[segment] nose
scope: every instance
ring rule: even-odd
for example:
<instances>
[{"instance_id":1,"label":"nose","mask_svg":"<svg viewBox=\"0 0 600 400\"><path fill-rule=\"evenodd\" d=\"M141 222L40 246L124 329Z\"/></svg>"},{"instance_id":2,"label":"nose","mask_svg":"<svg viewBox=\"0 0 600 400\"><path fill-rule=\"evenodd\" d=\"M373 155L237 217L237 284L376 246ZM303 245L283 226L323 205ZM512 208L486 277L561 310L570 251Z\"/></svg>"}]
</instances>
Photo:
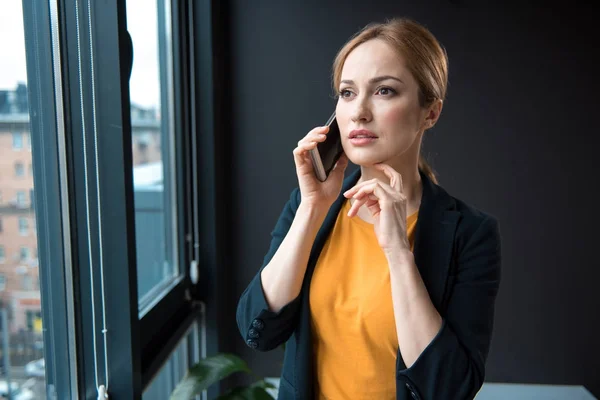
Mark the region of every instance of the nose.
<instances>
[{"instance_id":1,"label":"nose","mask_svg":"<svg viewBox=\"0 0 600 400\"><path fill-rule=\"evenodd\" d=\"M372 115L369 102L367 98L359 96L355 99L354 104L354 108L352 111L351 118L354 123L360 122L367 122L372 119Z\"/></svg>"}]
</instances>

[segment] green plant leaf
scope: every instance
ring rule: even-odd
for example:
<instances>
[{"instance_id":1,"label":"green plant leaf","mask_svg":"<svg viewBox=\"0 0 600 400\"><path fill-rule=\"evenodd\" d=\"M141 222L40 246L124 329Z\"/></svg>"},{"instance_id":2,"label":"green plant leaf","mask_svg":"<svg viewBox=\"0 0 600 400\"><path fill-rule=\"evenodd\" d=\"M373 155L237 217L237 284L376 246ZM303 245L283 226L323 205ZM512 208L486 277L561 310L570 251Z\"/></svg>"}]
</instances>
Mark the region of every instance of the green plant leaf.
<instances>
[{"instance_id":1,"label":"green plant leaf","mask_svg":"<svg viewBox=\"0 0 600 400\"><path fill-rule=\"evenodd\" d=\"M273 388L274 386L264 381L259 381L250 386L246 387L238 387L232 390L226 394L221 396L216 399L218 400L273 400L273 397L264 389L268 387Z\"/></svg>"},{"instance_id":2,"label":"green plant leaf","mask_svg":"<svg viewBox=\"0 0 600 400\"><path fill-rule=\"evenodd\" d=\"M169 400L189 400L220 380L236 372L245 372L249 374L250 370L245 362L238 357L232 354L217 354L217 355L205 358L190 368L183 380L179 383L171 395Z\"/></svg>"}]
</instances>

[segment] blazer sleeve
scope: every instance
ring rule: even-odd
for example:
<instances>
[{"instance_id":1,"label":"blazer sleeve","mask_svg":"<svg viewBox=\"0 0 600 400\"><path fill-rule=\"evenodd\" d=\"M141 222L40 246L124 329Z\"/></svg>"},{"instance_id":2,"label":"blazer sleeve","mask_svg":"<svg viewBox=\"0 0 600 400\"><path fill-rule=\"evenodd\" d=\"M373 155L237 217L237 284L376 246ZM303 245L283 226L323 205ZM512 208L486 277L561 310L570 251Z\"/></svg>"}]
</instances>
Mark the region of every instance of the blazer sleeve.
<instances>
[{"instance_id":1,"label":"blazer sleeve","mask_svg":"<svg viewBox=\"0 0 600 400\"><path fill-rule=\"evenodd\" d=\"M239 331L249 347L261 351L269 351L284 343L291 335L295 327L300 303L300 295L293 300L276 313L269 309L263 290L261 278L261 272L270 261L278 249L289 230L294 218L300 202L300 192L297 187L292 192L271 234L271 241L269 249L258 272L240 297L237 307L236 318Z\"/></svg>"},{"instance_id":2,"label":"blazer sleeve","mask_svg":"<svg viewBox=\"0 0 600 400\"><path fill-rule=\"evenodd\" d=\"M482 386L485 375L485 366L491 341L493 326L495 302L499 287L501 275L501 237L497 220L490 216L486 216L459 253L455 280L441 328L436 336L410 368L397 371L397 390L411 393L413 398L432 400L438 399L451 400L473 399Z\"/></svg>"}]
</instances>

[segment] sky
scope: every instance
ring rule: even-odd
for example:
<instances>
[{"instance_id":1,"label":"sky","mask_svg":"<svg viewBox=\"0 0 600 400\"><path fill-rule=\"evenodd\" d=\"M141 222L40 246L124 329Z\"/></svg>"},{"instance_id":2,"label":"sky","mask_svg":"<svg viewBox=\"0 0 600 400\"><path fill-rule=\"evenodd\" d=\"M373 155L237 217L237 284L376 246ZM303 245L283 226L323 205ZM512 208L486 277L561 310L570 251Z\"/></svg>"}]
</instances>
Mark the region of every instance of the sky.
<instances>
[{"instance_id":1,"label":"sky","mask_svg":"<svg viewBox=\"0 0 600 400\"><path fill-rule=\"evenodd\" d=\"M0 90L14 89L19 82L27 83L26 74L25 51L21 0L0 0Z\"/></svg>"},{"instance_id":2,"label":"sky","mask_svg":"<svg viewBox=\"0 0 600 400\"><path fill-rule=\"evenodd\" d=\"M132 102L143 107L158 107L160 98L158 60L157 33L157 9L149 6L157 3L150 0L127 0L127 23L134 45L134 61L130 84L130 93ZM0 90L13 90L20 83L27 83L24 33L23 28L22 0L0 0Z\"/></svg>"}]
</instances>

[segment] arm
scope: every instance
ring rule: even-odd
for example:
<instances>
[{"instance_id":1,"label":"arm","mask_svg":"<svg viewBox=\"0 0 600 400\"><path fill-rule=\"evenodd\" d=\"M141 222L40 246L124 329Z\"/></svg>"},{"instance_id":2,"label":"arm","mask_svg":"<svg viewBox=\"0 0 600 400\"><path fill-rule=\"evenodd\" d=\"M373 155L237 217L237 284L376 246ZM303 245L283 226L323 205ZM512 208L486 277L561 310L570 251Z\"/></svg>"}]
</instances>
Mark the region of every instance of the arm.
<instances>
[{"instance_id":1,"label":"arm","mask_svg":"<svg viewBox=\"0 0 600 400\"><path fill-rule=\"evenodd\" d=\"M325 217L324 213L311 207L300 204L295 217L289 230L273 257L261 273L262 286L269 309L275 312L279 311L299 295L307 267L311 249L318 231Z\"/></svg>"},{"instance_id":2,"label":"arm","mask_svg":"<svg viewBox=\"0 0 600 400\"><path fill-rule=\"evenodd\" d=\"M263 261L263 265L240 298L237 309L237 321L239 330L249 347L265 351L275 348L288 339L295 325L295 318L300 305L299 296L313 242L325 216L324 212L319 212L310 207L300 204L300 194L298 189L295 189L285 207L273 231L270 248Z\"/></svg>"},{"instance_id":3,"label":"arm","mask_svg":"<svg viewBox=\"0 0 600 400\"><path fill-rule=\"evenodd\" d=\"M442 318L433 304L416 265L412 252L404 251L398 254L388 256L388 260L390 272L392 299L396 329L400 351L405 365L409 368L416 361L418 357L439 332L442 325Z\"/></svg>"},{"instance_id":4,"label":"arm","mask_svg":"<svg viewBox=\"0 0 600 400\"><path fill-rule=\"evenodd\" d=\"M397 390L405 390L405 385L421 399L473 399L483 384L485 373L485 364L489 350L492 336L495 300L499 288L501 269L501 239L497 221L491 217L483 220L459 255L454 285L445 315L441 319L440 329L436 332L436 327L439 322L435 310L422 291L420 280L412 271L410 263L406 264L402 277L411 280L414 288L406 290L410 297L401 292L410 284L394 283L396 292L394 302L395 313L400 313L402 318L408 318L398 335L405 343L400 343L402 355L408 357L408 368L397 372ZM407 310L409 304L417 309L412 313ZM424 312L420 317L417 311Z\"/></svg>"}]
</instances>

